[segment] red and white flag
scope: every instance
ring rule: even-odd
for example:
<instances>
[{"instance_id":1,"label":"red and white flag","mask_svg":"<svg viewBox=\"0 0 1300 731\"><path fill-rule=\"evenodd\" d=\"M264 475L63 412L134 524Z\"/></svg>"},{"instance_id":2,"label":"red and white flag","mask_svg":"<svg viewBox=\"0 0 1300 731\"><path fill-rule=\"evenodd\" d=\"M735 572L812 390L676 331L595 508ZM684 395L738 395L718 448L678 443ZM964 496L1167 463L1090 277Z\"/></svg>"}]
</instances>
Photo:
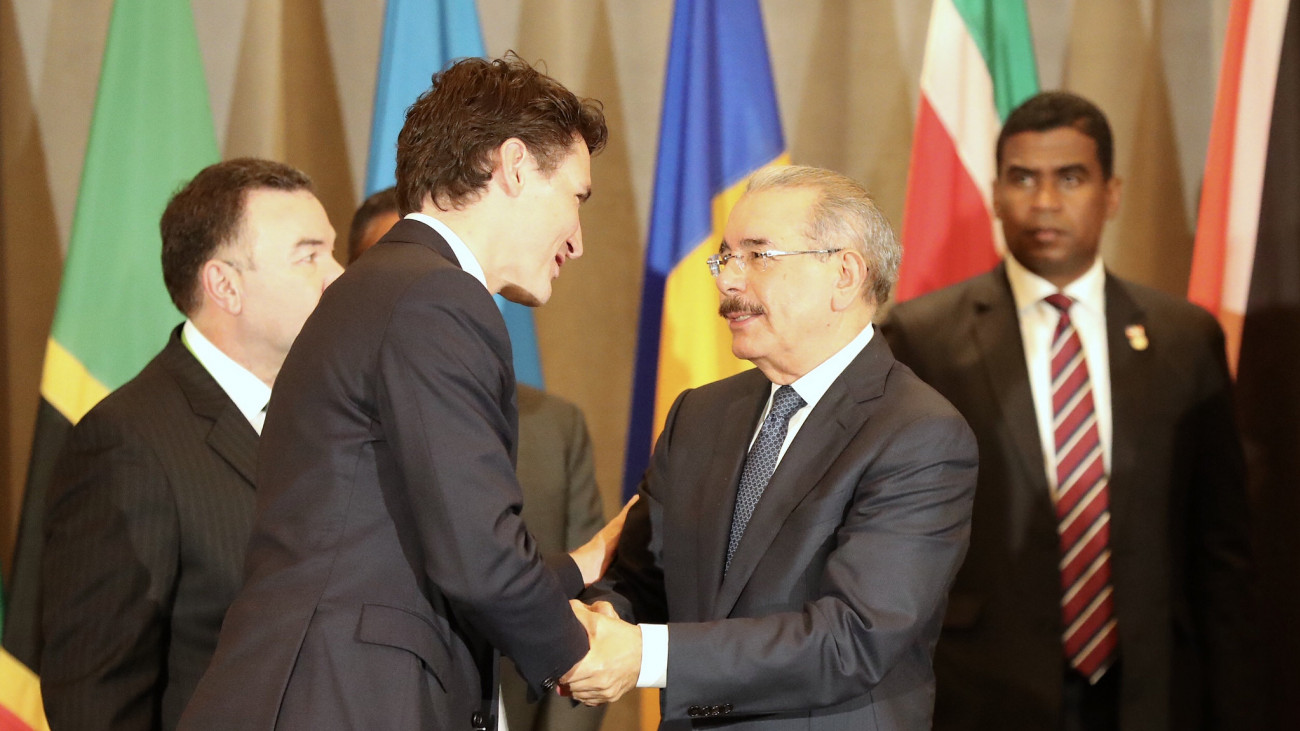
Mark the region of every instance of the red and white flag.
<instances>
[{"instance_id":1,"label":"red and white flag","mask_svg":"<svg viewBox=\"0 0 1300 731\"><path fill-rule=\"evenodd\" d=\"M1025 5L1020 0L992 3L981 0L935 0L932 6L911 155L902 229L904 252L895 296L900 302L989 270L998 261L1002 247L991 209L991 186L996 176L994 147L1002 121L1015 106L1038 91L1036 67Z\"/></svg>"}]
</instances>

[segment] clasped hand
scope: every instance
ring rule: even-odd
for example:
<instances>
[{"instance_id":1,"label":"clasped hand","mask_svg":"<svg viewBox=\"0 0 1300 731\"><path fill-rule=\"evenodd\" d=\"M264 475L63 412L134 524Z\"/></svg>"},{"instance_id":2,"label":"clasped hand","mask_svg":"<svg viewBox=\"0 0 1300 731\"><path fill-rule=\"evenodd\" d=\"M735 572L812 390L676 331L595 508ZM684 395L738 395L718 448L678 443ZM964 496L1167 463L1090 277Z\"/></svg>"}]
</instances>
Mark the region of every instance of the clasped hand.
<instances>
[{"instance_id":1,"label":"clasped hand","mask_svg":"<svg viewBox=\"0 0 1300 731\"><path fill-rule=\"evenodd\" d=\"M561 687L577 700L588 706L596 706L617 700L635 685L640 673L641 657L641 633L638 627L622 621L608 602L597 602L590 607L577 600L571 600L571 607L587 631L590 647L586 656L560 679Z\"/></svg>"}]
</instances>

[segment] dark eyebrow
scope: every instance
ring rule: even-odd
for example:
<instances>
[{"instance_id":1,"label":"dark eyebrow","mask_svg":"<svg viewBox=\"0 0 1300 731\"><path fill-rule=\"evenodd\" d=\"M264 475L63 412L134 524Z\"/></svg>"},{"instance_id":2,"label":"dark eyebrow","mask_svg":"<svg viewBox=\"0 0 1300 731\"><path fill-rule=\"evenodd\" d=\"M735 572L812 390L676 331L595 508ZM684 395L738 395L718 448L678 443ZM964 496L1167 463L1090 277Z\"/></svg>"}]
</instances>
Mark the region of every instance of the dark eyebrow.
<instances>
[{"instance_id":1,"label":"dark eyebrow","mask_svg":"<svg viewBox=\"0 0 1300 731\"><path fill-rule=\"evenodd\" d=\"M1054 174L1058 175L1073 174L1086 176L1088 174L1088 170L1087 166L1081 163L1076 163L1068 165L1055 169Z\"/></svg>"}]
</instances>

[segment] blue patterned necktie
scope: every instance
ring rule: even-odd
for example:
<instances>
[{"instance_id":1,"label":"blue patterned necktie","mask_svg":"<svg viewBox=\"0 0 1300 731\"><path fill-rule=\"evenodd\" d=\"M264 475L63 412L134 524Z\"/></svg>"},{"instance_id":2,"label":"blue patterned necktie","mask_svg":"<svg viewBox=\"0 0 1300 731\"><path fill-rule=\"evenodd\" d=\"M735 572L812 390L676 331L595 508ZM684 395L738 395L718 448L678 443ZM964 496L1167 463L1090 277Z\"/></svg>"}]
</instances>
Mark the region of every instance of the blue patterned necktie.
<instances>
[{"instance_id":1,"label":"blue patterned necktie","mask_svg":"<svg viewBox=\"0 0 1300 731\"><path fill-rule=\"evenodd\" d=\"M778 388L773 398L773 404L745 460L735 503L724 571L728 569L734 554L757 504L776 466L782 445L785 441L790 417L807 404L791 386L785 385Z\"/></svg>"}]
</instances>

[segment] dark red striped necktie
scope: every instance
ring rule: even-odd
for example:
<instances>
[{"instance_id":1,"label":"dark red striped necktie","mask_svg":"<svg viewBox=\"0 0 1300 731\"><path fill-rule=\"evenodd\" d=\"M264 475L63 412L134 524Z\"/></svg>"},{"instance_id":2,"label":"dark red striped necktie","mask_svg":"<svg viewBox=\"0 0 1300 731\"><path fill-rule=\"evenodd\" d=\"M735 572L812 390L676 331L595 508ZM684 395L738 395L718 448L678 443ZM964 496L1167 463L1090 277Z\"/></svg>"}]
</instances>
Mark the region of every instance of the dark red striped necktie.
<instances>
[{"instance_id":1,"label":"dark red striped necktie","mask_svg":"<svg viewBox=\"0 0 1300 731\"><path fill-rule=\"evenodd\" d=\"M1072 667L1094 684L1115 660L1118 639L1111 579L1109 533L1108 483L1089 373L1080 338L1068 313L1073 300L1058 292L1045 300L1061 313L1051 344L1051 372L1056 480L1055 500L1058 523L1065 656Z\"/></svg>"}]
</instances>

